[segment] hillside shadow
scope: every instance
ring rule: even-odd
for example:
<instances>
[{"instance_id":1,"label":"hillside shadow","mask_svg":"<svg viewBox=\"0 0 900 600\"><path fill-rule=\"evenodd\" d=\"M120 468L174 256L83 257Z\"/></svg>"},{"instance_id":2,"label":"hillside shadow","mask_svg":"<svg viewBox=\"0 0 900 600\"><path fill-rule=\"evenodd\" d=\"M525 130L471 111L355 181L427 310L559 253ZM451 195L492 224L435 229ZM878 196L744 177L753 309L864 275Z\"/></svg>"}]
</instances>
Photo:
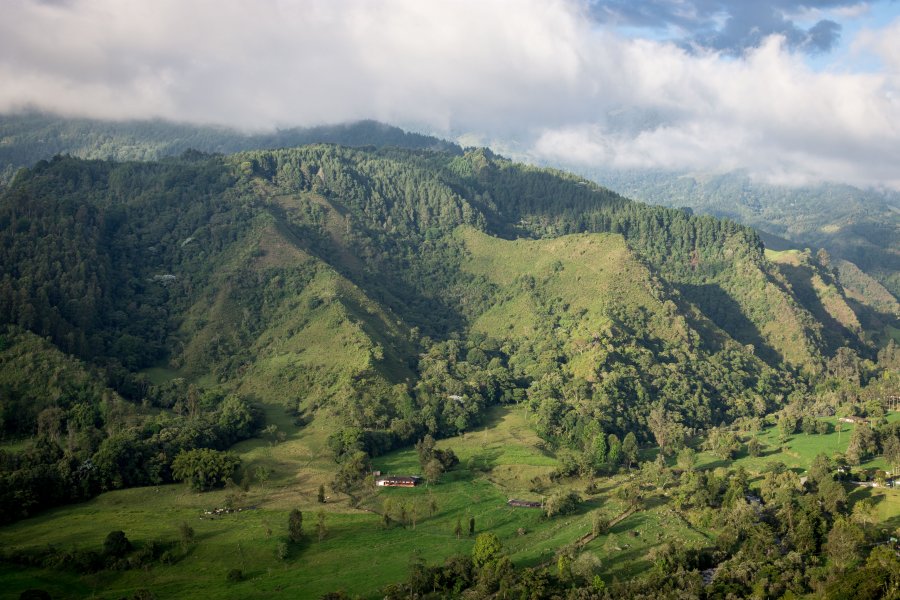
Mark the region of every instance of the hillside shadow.
<instances>
[{"instance_id":1,"label":"hillside shadow","mask_svg":"<svg viewBox=\"0 0 900 600\"><path fill-rule=\"evenodd\" d=\"M900 515L899 515L888 518L877 525L879 529L887 529L888 532L896 532L900 527Z\"/></svg>"},{"instance_id":2,"label":"hillside shadow","mask_svg":"<svg viewBox=\"0 0 900 600\"><path fill-rule=\"evenodd\" d=\"M476 428L463 434L465 436L473 436L479 433L483 434L485 430L496 428L509 413L509 407L502 405L495 405L484 412L480 420L476 425Z\"/></svg>"},{"instance_id":3,"label":"hillside shadow","mask_svg":"<svg viewBox=\"0 0 900 600\"><path fill-rule=\"evenodd\" d=\"M857 316L863 329L869 332L887 332L889 326L896 328L900 328L900 318L896 315L882 311L876 308L863 303L853 298L847 297L846 300L848 304ZM865 355L871 357L871 352Z\"/></svg>"},{"instance_id":4,"label":"hillside shadow","mask_svg":"<svg viewBox=\"0 0 900 600\"><path fill-rule=\"evenodd\" d=\"M497 466L497 461L503 453L501 448L487 448L473 454L466 462L468 469L478 471L485 472L490 471Z\"/></svg>"},{"instance_id":5,"label":"hillside shadow","mask_svg":"<svg viewBox=\"0 0 900 600\"><path fill-rule=\"evenodd\" d=\"M285 209L275 203L268 203L267 208L276 219L279 229L291 243L325 263L362 289L367 297L390 308L396 314L404 316L404 320L411 326L419 327L422 333L439 339L464 327L466 318L445 298L444 289L431 289L426 285L414 285L402 276L409 271L406 259L393 258L397 256L417 256L415 249L396 248L391 252L365 261L358 257L371 255L370 249L377 247L380 234L362 226L353 241L336 240L317 231L307 224L293 220ZM328 205L340 215L352 212L333 199L328 199Z\"/></svg>"},{"instance_id":6,"label":"hillside shadow","mask_svg":"<svg viewBox=\"0 0 900 600\"><path fill-rule=\"evenodd\" d=\"M677 286L680 293L690 302L694 304L717 326L726 332L734 339L744 345L753 344L756 355L771 366L779 363L781 358L778 352L772 347L766 343L757 327L743 312L739 304L718 284L681 284Z\"/></svg>"},{"instance_id":7,"label":"hillside shadow","mask_svg":"<svg viewBox=\"0 0 900 600\"><path fill-rule=\"evenodd\" d=\"M625 534L630 531L639 529L649 523L652 519L643 511L638 511L618 523L609 529L609 533L618 535Z\"/></svg>"},{"instance_id":8,"label":"hillside shadow","mask_svg":"<svg viewBox=\"0 0 900 600\"><path fill-rule=\"evenodd\" d=\"M644 504L645 510L651 510L671 503L673 501L669 497L656 494L644 500Z\"/></svg>"},{"instance_id":9,"label":"hillside shadow","mask_svg":"<svg viewBox=\"0 0 900 600\"><path fill-rule=\"evenodd\" d=\"M733 464L733 460L717 459L709 462L699 463L695 466L696 470L701 470L705 471L710 470L714 470L720 467L729 467Z\"/></svg>"},{"instance_id":10,"label":"hillside shadow","mask_svg":"<svg viewBox=\"0 0 900 600\"><path fill-rule=\"evenodd\" d=\"M848 340L856 341L857 337L847 328L830 314L822 302L812 283L814 274L810 268L802 265L797 266L783 263L775 265L782 272L790 283L795 295L802 304L814 317L817 321L824 325L823 336L827 346L828 353L832 355L838 347L845 345Z\"/></svg>"}]
</instances>

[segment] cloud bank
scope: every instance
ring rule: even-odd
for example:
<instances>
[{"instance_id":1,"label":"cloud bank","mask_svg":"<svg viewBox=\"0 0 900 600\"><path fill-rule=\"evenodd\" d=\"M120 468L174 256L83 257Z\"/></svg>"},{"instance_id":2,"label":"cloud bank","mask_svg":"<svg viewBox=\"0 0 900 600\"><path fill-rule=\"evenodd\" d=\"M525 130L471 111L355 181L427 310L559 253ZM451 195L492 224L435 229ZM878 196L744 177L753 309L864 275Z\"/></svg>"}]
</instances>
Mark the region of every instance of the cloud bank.
<instances>
[{"instance_id":1,"label":"cloud bank","mask_svg":"<svg viewBox=\"0 0 900 600\"><path fill-rule=\"evenodd\" d=\"M608 166L711 170L743 168L756 175L783 182L826 180L900 188L900 102L899 19L883 29L863 32L854 42L858 50L881 58L879 69L867 73L810 69L788 34L764 36L737 56L711 46L687 48L676 43L624 37L596 18L597 5L571 0L458 0L450 3L415 0L306 0L301 2L220 0L133 2L121 0L7 0L0 29L0 112L36 108L65 114L117 119L154 117L259 129L373 118L446 135L468 134L543 160Z\"/></svg>"}]
</instances>

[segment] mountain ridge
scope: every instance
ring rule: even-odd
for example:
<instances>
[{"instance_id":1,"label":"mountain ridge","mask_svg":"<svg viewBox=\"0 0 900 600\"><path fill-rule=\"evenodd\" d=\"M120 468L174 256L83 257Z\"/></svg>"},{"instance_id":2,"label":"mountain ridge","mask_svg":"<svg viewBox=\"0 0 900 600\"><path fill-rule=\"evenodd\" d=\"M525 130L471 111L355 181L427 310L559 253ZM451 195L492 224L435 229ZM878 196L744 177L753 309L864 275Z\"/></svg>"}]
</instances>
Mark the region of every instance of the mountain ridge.
<instances>
[{"instance_id":1,"label":"mountain ridge","mask_svg":"<svg viewBox=\"0 0 900 600\"><path fill-rule=\"evenodd\" d=\"M249 435L253 404L282 404L299 423L313 422L330 432L337 457L359 450L374 456L423 437L461 434L477 426L490 405L525 402L547 444L568 446L587 429L652 439L647 414L660 409L675 426L691 432L739 419L759 419L814 386L838 354L842 363L876 355L874 339L818 319L794 285L766 256L756 232L733 222L636 203L571 174L513 163L481 148L465 152L315 145L287 149L250 151L227 156L194 154L152 162L116 162L57 157L21 171L0 197L0 321L32 331L101 370L103 381L129 402L159 407L191 432L196 406L205 405L213 416L227 411L219 443ZM151 482L150 430L136 428L129 439L138 462L126 482ZM87 460L100 449L95 443L80 450L79 460ZM213 443L194 436L180 447ZM166 376L151 385L150 371ZM157 477L171 477L166 463Z\"/></svg>"}]
</instances>

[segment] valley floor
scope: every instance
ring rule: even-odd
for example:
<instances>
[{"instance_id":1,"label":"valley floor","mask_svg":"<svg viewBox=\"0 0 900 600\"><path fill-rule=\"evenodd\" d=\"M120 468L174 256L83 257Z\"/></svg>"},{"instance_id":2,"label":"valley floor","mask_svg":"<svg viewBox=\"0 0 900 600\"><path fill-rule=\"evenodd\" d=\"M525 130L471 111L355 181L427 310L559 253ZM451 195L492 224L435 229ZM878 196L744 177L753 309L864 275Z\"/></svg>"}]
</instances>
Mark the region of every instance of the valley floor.
<instances>
[{"instance_id":1,"label":"valley floor","mask_svg":"<svg viewBox=\"0 0 900 600\"><path fill-rule=\"evenodd\" d=\"M491 410L486 426L459 437L438 441L438 448L453 448L461 462L436 485L373 491L360 498L357 509L343 495L318 504L316 496L320 484L328 488L335 467L324 444L329 432L315 423L297 431L280 407L268 406L267 420L290 434L281 442L255 438L235 446L247 472L257 481L245 492L236 487L199 494L179 485L140 488L106 493L86 503L59 508L0 529L0 544L7 555L53 547L63 550L100 549L107 532L121 529L138 548L153 540L176 542L183 522L195 529L195 540L184 552L174 551L172 564L154 563L146 568L104 571L81 576L65 565L52 569L0 564L0 598L15 598L26 588L45 588L53 598L123 597L147 588L158 598L315 598L336 589L374 599L382 586L405 579L412 561L438 562L454 553L470 553L474 539L468 535L469 520L474 517L476 533L494 532L516 565L534 566L554 559L555 551L590 534L595 509L612 518L627 508L614 492L630 475L598 479L595 494L585 494L586 480L567 480L552 488L534 492L535 482L544 479L558 462L529 427L524 408L502 407ZM713 533L684 519L665 492L648 492L643 509L631 514L583 547L597 558L601 575L608 581L634 576L652 566L648 552L665 542L702 546L711 544ZM775 441L776 432L770 428L759 435L769 450L760 458L741 456L729 463L701 453L697 466L704 469L743 465L753 478L768 461L783 461L789 468L804 469L817 453L844 450L850 434L795 435L783 446ZM540 510L506 506L508 498L538 500L560 487L577 490L584 500L575 514L545 519ZM851 503L866 497L875 499L878 520L892 531L900 525L900 490L852 488ZM408 448L375 459L375 468L390 474L419 473L417 452ZM281 558L277 548L286 541L287 513L294 507L303 511L305 539ZM381 515L386 509L395 514L402 509L415 524L384 526ZM216 515L205 513L228 505L244 507L242 511ZM226 576L230 569L241 569L244 579L233 583ZM317 530L318 512L324 513L325 533L320 541ZM463 535L454 534L459 522Z\"/></svg>"}]
</instances>

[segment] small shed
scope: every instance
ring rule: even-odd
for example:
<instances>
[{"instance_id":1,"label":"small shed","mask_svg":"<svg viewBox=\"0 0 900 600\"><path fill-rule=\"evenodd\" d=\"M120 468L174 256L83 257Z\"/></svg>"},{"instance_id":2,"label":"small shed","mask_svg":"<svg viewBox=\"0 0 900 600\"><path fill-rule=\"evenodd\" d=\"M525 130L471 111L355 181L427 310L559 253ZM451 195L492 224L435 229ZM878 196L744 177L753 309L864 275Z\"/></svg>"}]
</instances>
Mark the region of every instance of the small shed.
<instances>
[{"instance_id":1,"label":"small shed","mask_svg":"<svg viewBox=\"0 0 900 600\"><path fill-rule=\"evenodd\" d=\"M841 417L837 420L844 423L848 423L855 424L857 423L862 424L867 424L870 422L865 417L853 416L846 417Z\"/></svg>"},{"instance_id":2,"label":"small shed","mask_svg":"<svg viewBox=\"0 0 900 600\"><path fill-rule=\"evenodd\" d=\"M508 499L507 505L511 507L524 508L542 508L542 503L540 502L529 501L517 499Z\"/></svg>"},{"instance_id":3,"label":"small shed","mask_svg":"<svg viewBox=\"0 0 900 600\"><path fill-rule=\"evenodd\" d=\"M389 476L376 479L376 486L383 487L414 487L420 484L421 480L421 477L415 476Z\"/></svg>"}]
</instances>

